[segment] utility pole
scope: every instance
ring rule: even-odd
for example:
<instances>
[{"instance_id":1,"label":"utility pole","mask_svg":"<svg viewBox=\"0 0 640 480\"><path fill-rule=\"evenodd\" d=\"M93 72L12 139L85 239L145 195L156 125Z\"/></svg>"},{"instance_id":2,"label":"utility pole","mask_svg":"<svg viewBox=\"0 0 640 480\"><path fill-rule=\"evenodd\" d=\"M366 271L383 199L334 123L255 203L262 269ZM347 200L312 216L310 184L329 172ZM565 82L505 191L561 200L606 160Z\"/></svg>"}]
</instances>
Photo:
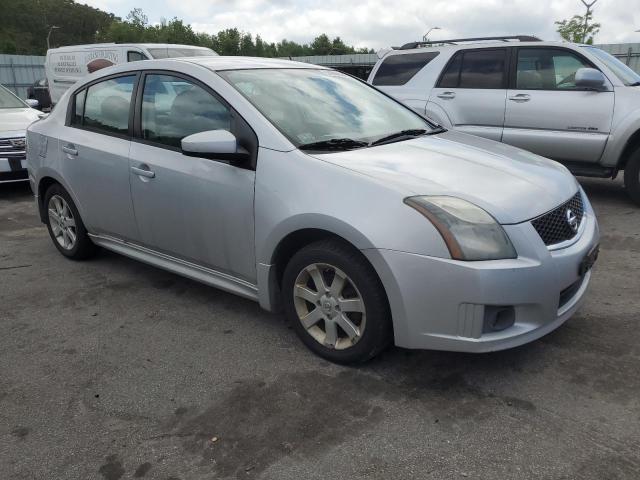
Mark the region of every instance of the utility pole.
<instances>
[{"instance_id":1,"label":"utility pole","mask_svg":"<svg viewBox=\"0 0 640 480\"><path fill-rule=\"evenodd\" d=\"M582 43L585 43L586 41L587 32L589 16L590 16L593 5L598 1L594 0L590 3L588 3L584 0L580 0L586 8L587 10L584 17L584 22L582 39Z\"/></svg>"},{"instance_id":2,"label":"utility pole","mask_svg":"<svg viewBox=\"0 0 640 480\"><path fill-rule=\"evenodd\" d=\"M50 48L50 38L51 34L54 29L59 29L60 27L53 25L52 25L49 30L47 36L47 50L51 49Z\"/></svg>"},{"instance_id":3,"label":"utility pole","mask_svg":"<svg viewBox=\"0 0 640 480\"><path fill-rule=\"evenodd\" d=\"M432 32L430 31L436 30L440 30L441 28L436 26L429 29L425 35L423 36L423 40L424 42L428 41L428 35Z\"/></svg>"}]
</instances>

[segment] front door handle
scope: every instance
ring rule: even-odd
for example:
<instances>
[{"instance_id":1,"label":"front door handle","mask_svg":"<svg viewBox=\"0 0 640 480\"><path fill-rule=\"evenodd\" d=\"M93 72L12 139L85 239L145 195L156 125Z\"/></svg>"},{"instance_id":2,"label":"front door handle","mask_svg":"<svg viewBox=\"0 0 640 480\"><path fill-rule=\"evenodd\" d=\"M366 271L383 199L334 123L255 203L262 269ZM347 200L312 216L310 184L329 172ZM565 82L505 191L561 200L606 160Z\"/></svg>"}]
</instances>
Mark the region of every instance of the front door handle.
<instances>
[{"instance_id":1,"label":"front door handle","mask_svg":"<svg viewBox=\"0 0 640 480\"><path fill-rule=\"evenodd\" d=\"M154 178L155 176L155 172L151 171L148 166L143 164L143 165L139 166L143 168L135 167L131 167L131 171L135 173L137 175L148 178Z\"/></svg>"},{"instance_id":2,"label":"front door handle","mask_svg":"<svg viewBox=\"0 0 640 480\"><path fill-rule=\"evenodd\" d=\"M520 103L529 101L531 97L527 94L517 94L509 97L509 100L516 102L520 102Z\"/></svg>"},{"instance_id":3,"label":"front door handle","mask_svg":"<svg viewBox=\"0 0 640 480\"><path fill-rule=\"evenodd\" d=\"M456 92L446 91L437 95L439 98L444 99L451 99L455 98L456 94L454 93Z\"/></svg>"},{"instance_id":4,"label":"front door handle","mask_svg":"<svg viewBox=\"0 0 640 480\"><path fill-rule=\"evenodd\" d=\"M78 154L78 150L74 147L76 146L69 144L71 145L63 145L62 147L62 151L69 155L73 156L77 156Z\"/></svg>"}]
</instances>

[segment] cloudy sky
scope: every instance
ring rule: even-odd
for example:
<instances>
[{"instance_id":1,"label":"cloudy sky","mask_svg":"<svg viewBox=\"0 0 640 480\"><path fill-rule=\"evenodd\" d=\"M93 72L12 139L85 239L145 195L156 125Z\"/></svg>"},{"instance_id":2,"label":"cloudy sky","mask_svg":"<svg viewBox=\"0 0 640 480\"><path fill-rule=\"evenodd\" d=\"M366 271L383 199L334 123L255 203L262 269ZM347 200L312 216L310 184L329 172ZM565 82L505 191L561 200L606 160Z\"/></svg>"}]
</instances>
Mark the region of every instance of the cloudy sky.
<instances>
[{"instance_id":1,"label":"cloudy sky","mask_svg":"<svg viewBox=\"0 0 640 480\"><path fill-rule=\"evenodd\" d=\"M547 40L559 39L554 27L554 21L583 13L584 8L579 0L364 0L357 1L341 0L135 0L78 0L123 17L134 7L142 8L153 24L163 18L178 17L191 24L195 30L211 33L233 27L256 34L269 41L277 41L284 38L302 43L308 42L323 31L332 37L339 36L349 44L379 49L420 39L429 27L437 26L442 29L431 33L431 39L457 38L465 36L484 36L504 34L533 34ZM640 8L631 6L638 0L598 0L595 7L595 20L602 24L596 43L640 42L640 34L634 31L640 29Z\"/></svg>"}]
</instances>

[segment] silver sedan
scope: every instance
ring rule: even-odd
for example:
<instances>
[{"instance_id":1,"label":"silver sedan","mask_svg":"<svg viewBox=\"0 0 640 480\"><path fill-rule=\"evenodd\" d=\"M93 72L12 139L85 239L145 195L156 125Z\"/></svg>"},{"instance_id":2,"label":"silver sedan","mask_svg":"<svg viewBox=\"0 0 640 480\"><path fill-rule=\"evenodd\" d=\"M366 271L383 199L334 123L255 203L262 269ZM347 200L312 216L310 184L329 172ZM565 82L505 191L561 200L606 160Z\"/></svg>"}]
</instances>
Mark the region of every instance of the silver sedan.
<instances>
[{"instance_id":1,"label":"silver sedan","mask_svg":"<svg viewBox=\"0 0 640 480\"><path fill-rule=\"evenodd\" d=\"M42 221L47 224L54 246L69 259L85 259L102 247L259 302L266 310L283 311L304 343L317 354L338 363L366 361L392 343L403 347L479 352L509 348L534 340L559 326L574 313L585 296L598 250L598 225L590 203L573 176L562 165L506 145L443 129L365 83L333 70L288 61L231 57L204 57L138 62L111 67L89 75L67 91L51 115L28 128L28 171Z\"/></svg>"}]
</instances>

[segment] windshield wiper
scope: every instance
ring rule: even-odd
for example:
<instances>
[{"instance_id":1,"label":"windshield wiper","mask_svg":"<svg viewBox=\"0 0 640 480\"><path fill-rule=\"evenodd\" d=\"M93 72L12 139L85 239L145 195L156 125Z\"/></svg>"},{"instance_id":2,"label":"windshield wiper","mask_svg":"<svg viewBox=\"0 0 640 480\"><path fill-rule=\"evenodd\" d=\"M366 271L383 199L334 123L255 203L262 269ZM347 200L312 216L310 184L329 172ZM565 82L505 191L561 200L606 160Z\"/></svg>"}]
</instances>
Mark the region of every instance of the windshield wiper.
<instances>
[{"instance_id":1,"label":"windshield wiper","mask_svg":"<svg viewBox=\"0 0 640 480\"><path fill-rule=\"evenodd\" d=\"M627 86L640 86L640 81L639 81L632 83Z\"/></svg>"},{"instance_id":2,"label":"windshield wiper","mask_svg":"<svg viewBox=\"0 0 640 480\"><path fill-rule=\"evenodd\" d=\"M404 130L397 132L391 134L381 138L371 143L372 146L387 143L393 140L400 139L404 137L414 137L426 134L428 131L424 129L407 129L409 130Z\"/></svg>"},{"instance_id":3,"label":"windshield wiper","mask_svg":"<svg viewBox=\"0 0 640 480\"><path fill-rule=\"evenodd\" d=\"M314 142L301 145L297 148L301 150L346 150L365 147L370 145L366 142L347 138L334 138L332 139Z\"/></svg>"}]
</instances>

